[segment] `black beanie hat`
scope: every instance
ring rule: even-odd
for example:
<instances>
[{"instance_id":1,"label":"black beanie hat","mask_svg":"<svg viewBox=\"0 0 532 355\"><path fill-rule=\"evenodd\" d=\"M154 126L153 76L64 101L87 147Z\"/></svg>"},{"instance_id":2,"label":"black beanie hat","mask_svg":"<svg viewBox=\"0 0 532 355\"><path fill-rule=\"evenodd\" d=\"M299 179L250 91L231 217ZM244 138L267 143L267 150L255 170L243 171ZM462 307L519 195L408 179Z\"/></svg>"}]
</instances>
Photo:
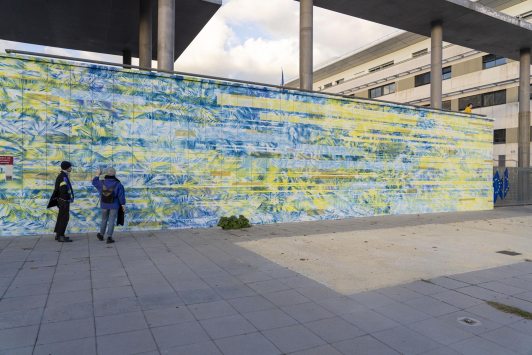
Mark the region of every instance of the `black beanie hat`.
<instances>
[{"instance_id":1,"label":"black beanie hat","mask_svg":"<svg viewBox=\"0 0 532 355\"><path fill-rule=\"evenodd\" d=\"M70 168L72 165L71 163L67 161L63 161L61 164L61 168L62 170L66 170Z\"/></svg>"}]
</instances>

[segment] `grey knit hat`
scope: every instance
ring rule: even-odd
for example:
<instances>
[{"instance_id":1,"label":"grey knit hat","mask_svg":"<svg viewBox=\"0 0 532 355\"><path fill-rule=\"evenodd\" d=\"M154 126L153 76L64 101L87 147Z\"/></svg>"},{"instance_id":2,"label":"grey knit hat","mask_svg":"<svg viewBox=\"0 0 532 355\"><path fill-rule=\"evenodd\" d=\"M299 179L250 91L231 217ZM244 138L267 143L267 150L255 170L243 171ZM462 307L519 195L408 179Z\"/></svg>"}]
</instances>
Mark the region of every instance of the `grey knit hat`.
<instances>
[{"instance_id":1,"label":"grey knit hat","mask_svg":"<svg viewBox=\"0 0 532 355\"><path fill-rule=\"evenodd\" d=\"M116 176L116 170L112 167L108 167L106 170L106 171L105 175L108 176Z\"/></svg>"}]
</instances>

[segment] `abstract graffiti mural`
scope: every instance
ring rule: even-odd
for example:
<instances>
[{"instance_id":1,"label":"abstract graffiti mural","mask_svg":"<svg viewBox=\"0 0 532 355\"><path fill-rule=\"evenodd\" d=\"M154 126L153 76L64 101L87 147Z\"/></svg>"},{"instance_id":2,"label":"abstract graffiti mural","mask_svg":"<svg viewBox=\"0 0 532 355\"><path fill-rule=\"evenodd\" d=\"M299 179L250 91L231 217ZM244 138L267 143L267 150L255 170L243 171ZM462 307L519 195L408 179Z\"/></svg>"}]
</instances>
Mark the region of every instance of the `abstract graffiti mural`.
<instances>
[{"instance_id":1,"label":"abstract graffiti mural","mask_svg":"<svg viewBox=\"0 0 532 355\"><path fill-rule=\"evenodd\" d=\"M221 216L244 215L254 224L345 218L364 216L452 211L484 210L493 208L492 163L492 139L493 121L489 118L398 105L187 77L166 75L22 56L0 55L0 156L13 157L8 179L4 165L0 165L0 236L52 233L56 211L45 209L61 160L68 160L75 166L71 178L76 194L69 229L71 233L94 231L99 222L98 196L90 182L99 167L114 166L125 186L128 209L125 230L203 227L215 225Z\"/></svg>"}]
</instances>

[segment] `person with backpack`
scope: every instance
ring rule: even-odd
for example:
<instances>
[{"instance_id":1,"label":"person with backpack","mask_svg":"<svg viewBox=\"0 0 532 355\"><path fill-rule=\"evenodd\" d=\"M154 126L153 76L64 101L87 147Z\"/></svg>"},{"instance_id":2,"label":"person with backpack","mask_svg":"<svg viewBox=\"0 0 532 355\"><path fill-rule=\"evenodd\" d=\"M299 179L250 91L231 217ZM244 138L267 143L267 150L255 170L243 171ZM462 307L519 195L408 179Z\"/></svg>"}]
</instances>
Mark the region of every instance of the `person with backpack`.
<instances>
[{"instance_id":1,"label":"person with backpack","mask_svg":"<svg viewBox=\"0 0 532 355\"><path fill-rule=\"evenodd\" d=\"M97 234L97 238L101 241L103 241L107 231L107 244L115 243L112 237L117 216L120 208L124 213L126 210L125 204L126 204L124 187L116 177L116 170L112 167L107 167L104 180L100 180L101 170L100 168L97 172L97 176L93 179L93 185L99 192L101 196L101 202L102 220L100 226L100 233Z\"/></svg>"},{"instance_id":2,"label":"person with backpack","mask_svg":"<svg viewBox=\"0 0 532 355\"><path fill-rule=\"evenodd\" d=\"M74 192L71 183L69 179L69 175L72 170L72 164L66 160L61 163L61 171L56 179L54 190L47 206L47 208L58 207L59 211L54 231L56 235L55 238L58 242L72 242L71 238L64 236L69 222L70 208L70 204L74 202Z\"/></svg>"}]
</instances>

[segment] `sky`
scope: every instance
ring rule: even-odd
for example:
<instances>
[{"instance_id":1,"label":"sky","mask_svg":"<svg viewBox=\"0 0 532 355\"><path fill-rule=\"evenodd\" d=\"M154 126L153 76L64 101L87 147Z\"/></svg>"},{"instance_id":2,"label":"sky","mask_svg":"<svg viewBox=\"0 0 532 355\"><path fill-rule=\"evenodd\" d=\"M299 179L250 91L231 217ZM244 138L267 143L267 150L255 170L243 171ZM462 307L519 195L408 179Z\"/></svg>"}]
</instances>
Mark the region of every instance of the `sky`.
<instances>
[{"instance_id":1,"label":"sky","mask_svg":"<svg viewBox=\"0 0 532 355\"><path fill-rule=\"evenodd\" d=\"M299 2L291 0L223 0L223 5L175 63L175 70L179 71L280 85L281 79L281 67L284 71L285 82L298 75L299 57ZM392 28L315 7L314 12L314 66L363 46L397 30ZM0 40L0 52L7 48L116 62L121 62L121 57L65 49L31 45ZM133 59L133 64L137 64L138 60Z\"/></svg>"}]
</instances>

